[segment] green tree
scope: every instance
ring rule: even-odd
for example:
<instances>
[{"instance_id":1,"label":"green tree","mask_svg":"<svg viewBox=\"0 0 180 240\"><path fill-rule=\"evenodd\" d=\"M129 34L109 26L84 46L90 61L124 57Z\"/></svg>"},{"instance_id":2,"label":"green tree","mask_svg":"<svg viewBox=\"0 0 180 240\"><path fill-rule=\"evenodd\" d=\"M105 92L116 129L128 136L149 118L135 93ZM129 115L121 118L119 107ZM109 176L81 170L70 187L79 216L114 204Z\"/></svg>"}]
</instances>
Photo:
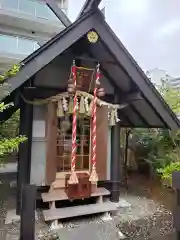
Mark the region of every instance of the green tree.
<instances>
[{"instance_id":1,"label":"green tree","mask_svg":"<svg viewBox=\"0 0 180 240\"><path fill-rule=\"evenodd\" d=\"M150 165L155 171L155 172L160 174L163 179L168 179L168 181L171 181L171 174L175 169L180 170L180 149L179 145L180 141L180 131L174 132L170 130L166 129L134 129L132 134L137 136L139 140L139 147L138 149L140 157ZM180 93L179 89L171 87L168 81L162 81L162 85L159 87L157 89L166 102L176 115L180 115Z\"/></svg>"},{"instance_id":2,"label":"green tree","mask_svg":"<svg viewBox=\"0 0 180 240\"><path fill-rule=\"evenodd\" d=\"M19 113L19 111L18 110L13 116L13 117L6 121L7 122L0 123L0 162L2 163L4 160L6 155L13 152L14 151L18 150L18 148L19 144L26 140L26 136L18 136ZM8 78L15 75L19 70L20 69L20 65L13 65L13 67L2 75L0 75L0 81L1 83L0 88L0 92L1 98L6 97L4 96L8 94L8 86L5 81ZM0 102L0 112L2 112L8 108L13 106L13 103L5 104L3 103L5 102Z\"/></svg>"},{"instance_id":3,"label":"green tree","mask_svg":"<svg viewBox=\"0 0 180 240\"><path fill-rule=\"evenodd\" d=\"M164 99L168 104L175 114L180 114L180 88L174 88L170 85L168 81L161 81L162 83L160 87L158 87L158 90Z\"/></svg>"}]
</instances>

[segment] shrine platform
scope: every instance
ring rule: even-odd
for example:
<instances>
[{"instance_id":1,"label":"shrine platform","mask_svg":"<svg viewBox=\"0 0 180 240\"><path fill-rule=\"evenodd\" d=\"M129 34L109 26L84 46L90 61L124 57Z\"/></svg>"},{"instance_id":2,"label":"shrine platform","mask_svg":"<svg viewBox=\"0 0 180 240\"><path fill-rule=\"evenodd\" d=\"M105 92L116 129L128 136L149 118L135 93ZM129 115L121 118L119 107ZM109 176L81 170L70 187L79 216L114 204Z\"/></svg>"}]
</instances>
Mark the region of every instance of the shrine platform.
<instances>
[{"instance_id":1,"label":"shrine platform","mask_svg":"<svg viewBox=\"0 0 180 240\"><path fill-rule=\"evenodd\" d=\"M43 211L44 220L48 222L51 221L55 221L55 224L58 225L58 221L79 216L94 214L99 213L113 212L117 210L117 204L109 201L110 192L107 189L103 188L97 188L95 192L93 192L90 198L93 199L93 203L87 203L80 205L76 206L62 207L58 207L58 202L63 201L70 201L64 189L54 189L53 191L46 193L42 193L42 199L44 203L49 203L49 209Z\"/></svg>"}]
</instances>

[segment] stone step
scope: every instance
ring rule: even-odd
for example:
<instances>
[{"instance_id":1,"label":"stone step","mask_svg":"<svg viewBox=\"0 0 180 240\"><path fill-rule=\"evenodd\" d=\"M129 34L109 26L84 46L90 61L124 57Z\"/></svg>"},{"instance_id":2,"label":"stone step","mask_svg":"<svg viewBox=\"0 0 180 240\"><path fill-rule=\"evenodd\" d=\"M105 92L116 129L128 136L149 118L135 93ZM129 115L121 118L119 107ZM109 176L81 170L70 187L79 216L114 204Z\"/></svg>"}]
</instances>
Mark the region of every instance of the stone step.
<instances>
[{"instance_id":1,"label":"stone step","mask_svg":"<svg viewBox=\"0 0 180 240\"><path fill-rule=\"evenodd\" d=\"M109 202L105 202L103 203L89 204L85 205L69 207L61 208L52 208L48 210L44 210L43 213L45 221L48 221L59 220L74 217L80 216L106 212L115 211L117 210L117 204L115 203Z\"/></svg>"},{"instance_id":2,"label":"stone step","mask_svg":"<svg viewBox=\"0 0 180 240\"><path fill-rule=\"evenodd\" d=\"M64 190L65 189L54 189L52 192L44 193L41 194L43 202L51 202L55 201L68 200L68 197ZM110 193L107 189L100 187L102 188L97 188L96 191L91 194L91 197L106 196L110 195Z\"/></svg>"}]
</instances>

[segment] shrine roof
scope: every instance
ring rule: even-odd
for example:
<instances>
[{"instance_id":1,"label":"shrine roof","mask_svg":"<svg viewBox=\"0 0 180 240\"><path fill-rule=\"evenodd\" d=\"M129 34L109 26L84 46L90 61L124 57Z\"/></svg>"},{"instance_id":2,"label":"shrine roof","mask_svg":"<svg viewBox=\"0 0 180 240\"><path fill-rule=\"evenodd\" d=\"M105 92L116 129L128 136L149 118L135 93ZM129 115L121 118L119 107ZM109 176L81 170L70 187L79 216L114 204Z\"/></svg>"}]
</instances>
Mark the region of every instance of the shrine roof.
<instances>
[{"instance_id":1,"label":"shrine roof","mask_svg":"<svg viewBox=\"0 0 180 240\"><path fill-rule=\"evenodd\" d=\"M128 107L120 110L120 117L126 123L125 125L129 127L156 127L169 128L175 130L179 129L180 123L178 119L142 70L106 22L103 16L99 10L91 10L81 16L73 23L58 34L21 62L21 69L16 75L6 80L6 83L10 84L10 95L14 98L16 90L43 68L68 49L79 46L91 57L97 59L97 62L101 62L101 70L102 72L112 84L118 97L118 103L123 103L123 97L133 93L139 93L142 98L140 99L130 100ZM92 44L88 43L87 34L91 30L95 31L99 37L97 43ZM82 44L77 45L78 41Z\"/></svg>"}]
</instances>

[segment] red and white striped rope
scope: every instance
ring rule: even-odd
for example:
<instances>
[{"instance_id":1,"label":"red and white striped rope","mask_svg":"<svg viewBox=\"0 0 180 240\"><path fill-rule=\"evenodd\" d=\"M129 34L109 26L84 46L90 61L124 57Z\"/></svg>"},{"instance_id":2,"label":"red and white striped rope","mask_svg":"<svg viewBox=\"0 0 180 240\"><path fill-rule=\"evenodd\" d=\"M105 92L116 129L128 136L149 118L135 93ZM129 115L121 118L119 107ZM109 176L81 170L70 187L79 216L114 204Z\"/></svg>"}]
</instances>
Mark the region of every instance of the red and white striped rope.
<instances>
[{"instance_id":1,"label":"red and white striped rope","mask_svg":"<svg viewBox=\"0 0 180 240\"><path fill-rule=\"evenodd\" d=\"M75 171L76 159L76 148L77 150L76 141L76 137L77 121L76 111L77 107L77 94L75 93L74 99L73 114L73 118L72 135L72 147L71 164L71 171ZM72 66L72 72L74 85L76 88L76 66Z\"/></svg>"},{"instance_id":2,"label":"red and white striped rope","mask_svg":"<svg viewBox=\"0 0 180 240\"><path fill-rule=\"evenodd\" d=\"M95 87L94 92L93 110L93 123L92 121L93 127L92 132L93 142L92 157L92 169L96 169L96 119L97 105L96 107L97 101L97 87Z\"/></svg>"},{"instance_id":3,"label":"red and white striped rope","mask_svg":"<svg viewBox=\"0 0 180 240\"><path fill-rule=\"evenodd\" d=\"M98 63L96 75L96 79L94 91L93 109L93 113L92 118L93 118L92 127L93 127L92 132L92 142L93 146L92 151L92 173L93 173L90 178L91 180L92 181L96 179L97 181L96 166L96 144L97 146L96 141L96 123L97 117L96 119L97 109L97 93L98 87L96 86L100 85L99 78L100 80L100 74L99 65Z\"/></svg>"}]
</instances>

